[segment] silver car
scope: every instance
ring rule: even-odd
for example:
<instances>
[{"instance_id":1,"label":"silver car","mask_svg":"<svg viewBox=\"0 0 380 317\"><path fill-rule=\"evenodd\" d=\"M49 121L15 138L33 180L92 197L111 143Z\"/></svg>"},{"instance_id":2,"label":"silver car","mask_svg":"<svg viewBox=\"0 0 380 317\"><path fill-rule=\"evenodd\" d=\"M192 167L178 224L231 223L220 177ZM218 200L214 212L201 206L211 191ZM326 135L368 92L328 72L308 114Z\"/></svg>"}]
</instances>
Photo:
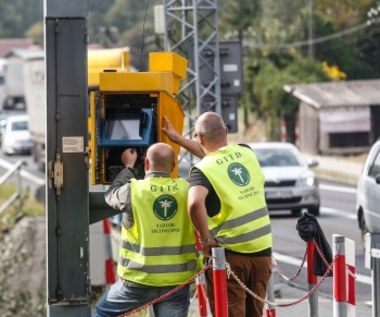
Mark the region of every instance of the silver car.
<instances>
[{"instance_id":1,"label":"silver car","mask_svg":"<svg viewBox=\"0 0 380 317\"><path fill-rule=\"evenodd\" d=\"M310 168L318 165L317 161L313 160L307 163L299 151L293 144L285 142L264 142L262 143L254 143L248 144L254 151L265 175L265 193L267 204L269 211L282 210L291 210L292 215L296 216L300 215L303 208L307 209L309 213L318 216L320 212L320 201L319 184L315 174Z\"/></svg>"},{"instance_id":2,"label":"silver car","mask_svg":"<svg viewBox=\"0 0 380 317\"><path fill-rule=\"evenodd\" d=\"M360 176L358 181L357 192L356 206L358 223L364 243L364 236L366 232L375 233L380 233L380 139L372 146L368 155L361 175Z\"/></svg>"}]
</instances>

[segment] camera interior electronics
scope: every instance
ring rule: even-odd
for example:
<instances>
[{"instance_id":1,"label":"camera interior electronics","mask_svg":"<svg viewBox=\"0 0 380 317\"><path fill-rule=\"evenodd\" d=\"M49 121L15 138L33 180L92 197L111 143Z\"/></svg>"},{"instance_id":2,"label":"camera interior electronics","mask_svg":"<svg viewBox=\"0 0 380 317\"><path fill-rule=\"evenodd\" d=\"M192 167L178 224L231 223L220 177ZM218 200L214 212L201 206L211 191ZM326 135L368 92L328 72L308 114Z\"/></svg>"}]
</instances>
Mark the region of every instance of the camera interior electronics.
<instances>
[{"instance_id":1,"label":"camera interior electronics","mask_svg":"<svg viewBox=\"0 0 380 317\"><path fill-rule=\"evenodd\" d=\"M146 150L149 145L156 142L156 126L155 113L154 109L148 108L142 108L135 110L131 110L127 113L109 113L104 122L104 128L101 134L100 145L105 148L105 157L107 164L105 171L105 177L107 181L112 182L113 180L123 167L121 160L121 155L124 150L129 147L136 149L138 156L135 167L136 176L140 178L144 176L144 159Z\"/></svg>"}]
</instances>

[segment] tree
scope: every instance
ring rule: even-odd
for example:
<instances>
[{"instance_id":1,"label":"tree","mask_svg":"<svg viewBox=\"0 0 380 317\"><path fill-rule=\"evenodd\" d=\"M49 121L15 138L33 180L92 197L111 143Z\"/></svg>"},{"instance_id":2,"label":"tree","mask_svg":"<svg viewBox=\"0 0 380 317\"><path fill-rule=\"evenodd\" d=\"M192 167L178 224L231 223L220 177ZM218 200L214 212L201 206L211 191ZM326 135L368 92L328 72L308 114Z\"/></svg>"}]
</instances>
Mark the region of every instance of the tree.
<instances>
[{"instance_id":1,"label":"tree","mask_svg":"<svg viewBox=\"0 0 380 317\"><path fill-rule=\"evenodd\" d=\"M113 6L109 8L104 20L110 26L116 26L122 34L126 30L134 27L138 24L142 26L144 18L146 3L147 0L143 1L135 1L115 0ZM149 1L149 11L152 12L153 1ZM158 2L161 4L162 2Z\"/></svg>"},{"instance_id":2,"label":"tree","mask_svg":"<svg viewBox=\"0 0 380 317\"><path fill-rule=\"evenodd\" d=\"M298 110L298 102L287 94L283 89L285 84L310 83L330 80L322 70L321 62L305 58L303 58L289 64L289 65L281 69L273 63L269 61L265 62L255 80L252 88L260 106L260 110L263 115L270 119L269 134L272 139L278 139L279 135L279 126L278 121L280 117L286 117L289 127L289 131L294 131L294 127Z\"/></svg>"},{"instance_id":3,"label":"tree","mask_svg":"<svg viewBox=\"0 0 380 317\"><path fill-rule=\"evenodd\" d=\"M16 8L13 2L2 1L0 4L0 37L12 37L21 36L20 28L21 22L21 16L17 14Z\"/></svg>"}]
</instances>

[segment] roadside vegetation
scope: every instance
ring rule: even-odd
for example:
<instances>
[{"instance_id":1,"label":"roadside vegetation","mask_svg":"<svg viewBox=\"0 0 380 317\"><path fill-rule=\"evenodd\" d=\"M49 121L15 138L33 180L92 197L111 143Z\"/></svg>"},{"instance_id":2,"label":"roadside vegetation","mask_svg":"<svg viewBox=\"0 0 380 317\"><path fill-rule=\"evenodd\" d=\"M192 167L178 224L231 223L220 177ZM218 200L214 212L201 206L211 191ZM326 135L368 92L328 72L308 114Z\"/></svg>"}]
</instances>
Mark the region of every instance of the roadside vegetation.
<instances>
[{"instance_id":1,"label":"roadside vegetation","mask_svg":"<svg viewBox=\"0 0 380 317\"><path fill-rule=\"evenodd\" d=\"M0 316L5 317L17 316L20 317L27 317L32 315L35 317L41 317L46 316L45 307L45 296L43 290L39 289L35 290L31 290L23 283L24 277L20 276L25 270L30 274L37 274L38 268L33 267L31 259L35 250L36 246L25 245L24 240L30 238L27 236L22 238L23 230L14 228L24 219L30 217L34 218L45 215L44 206L37 202L29 196L29 191L25 190L22 194L24 200L21 206L17 202L8 208L0 214L0 252L1 256L0 267ZM7 184L0 187L0 205L17 190L13 184ZM21 232L19 234L15 233L17 229ZM39 260L44 261L44 259Z\"/></svg>"},{"instance_id":2,"label":"roadside vegetation","mask_svg":"<svg viewBox=\"0 0 380 317\"><path fill-rule=\"evenodd\" d=\"M22 192L23 202L21 208L20 208L18 200L10 207L3 212L0 216L0 234L3 232L8 232L14 225L18 221L22 218L26 216L41 216L45 215L45 207L40 203L35 200L30 194L28 189L26 189ZM16 190L16 186L13 184L6 184L0 187L0 205L4 203Z\"/></svg>"}]
</instances>

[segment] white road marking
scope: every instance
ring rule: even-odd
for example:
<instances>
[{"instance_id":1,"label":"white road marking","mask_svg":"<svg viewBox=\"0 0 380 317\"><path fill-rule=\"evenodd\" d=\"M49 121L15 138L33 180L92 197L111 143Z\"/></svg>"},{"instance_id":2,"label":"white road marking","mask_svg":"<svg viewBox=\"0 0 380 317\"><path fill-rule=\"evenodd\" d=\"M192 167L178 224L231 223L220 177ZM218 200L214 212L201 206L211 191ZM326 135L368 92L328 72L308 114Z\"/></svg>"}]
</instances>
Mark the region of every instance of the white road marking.
<instances>
[{"instance_id":1,"label":"white road marking","mask_svg":"<svg viewBox=\"0 0 380 317\"><path fill-rule=\"evenodd\" d=\"M321 207L320 209L321 213L329 214L344 218L346 218L352 220L356 220L357 218L356 214L353 213L349 211L332 208L326 207Z\"/></svg>"},{"instance_id":2,"label":"white road marking","mask_svg":"<svg viewBox=\"0 0 380 317\"><path fill-rule=\"evenodd\" d=\"M339 192L347 193L352 194L356 194L356 188L347 187L343 186L331 185L324 184L320 184L319 187L322 190L332 191Z\"/></svg>"}]
</instances>

